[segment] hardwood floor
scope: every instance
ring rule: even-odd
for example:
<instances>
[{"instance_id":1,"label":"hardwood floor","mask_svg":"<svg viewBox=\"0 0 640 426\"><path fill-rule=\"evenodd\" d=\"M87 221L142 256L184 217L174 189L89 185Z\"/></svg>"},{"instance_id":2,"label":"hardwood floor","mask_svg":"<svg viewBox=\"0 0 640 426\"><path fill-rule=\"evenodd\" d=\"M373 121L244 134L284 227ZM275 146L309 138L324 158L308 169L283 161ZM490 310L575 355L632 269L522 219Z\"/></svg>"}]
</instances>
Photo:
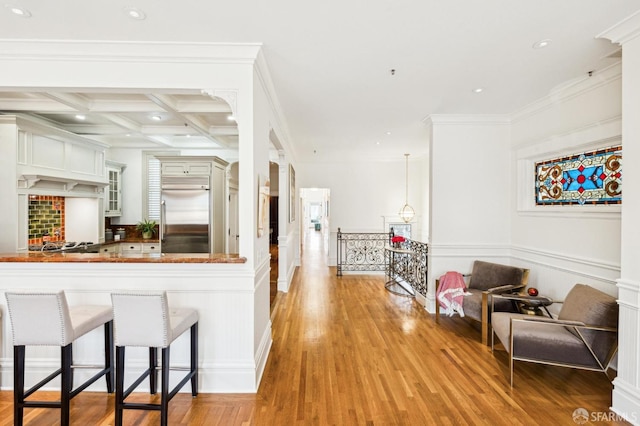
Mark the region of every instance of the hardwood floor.
<instances>
[{"instance_id":1,"label":"hardwood floor","mask_svg":"<svg viewBox=\"0 0 640 426\"><path fill-rule=\"evenodd\" d=\"M189 394L178 394L170 404L170 425L455 425L459 424L524 425L576 425L571 414L579 407L601 416L607 416L612 386L604 374L517 362L514 389L509 388L508 361L505 351L500 350L494 353L480 344L480 334L473 324L459 318L442 318L440 324L413 300L392 294L385 290L383 276L348 275L337 279L334 268L327 268L320 253L321 242L315 241L312 233L303 250L303 264L296 274L289 294L278 294L272 312L274 342L259 391L254 395L201 394L193 400ZM86 392L73 399L71 416L73 425L113 425L113 396ZM29 425L52 425L58 423L58 410L31 409L26 411ZM153 425L159 422L158 412L127 411L124 418L127 425ZM12 392L0 392L0 426L12 424ZM137 394L136 398L148 401L149 395ZM607 422L611 424L627 424L623 422Z\"/></svg>"}]
</instances>

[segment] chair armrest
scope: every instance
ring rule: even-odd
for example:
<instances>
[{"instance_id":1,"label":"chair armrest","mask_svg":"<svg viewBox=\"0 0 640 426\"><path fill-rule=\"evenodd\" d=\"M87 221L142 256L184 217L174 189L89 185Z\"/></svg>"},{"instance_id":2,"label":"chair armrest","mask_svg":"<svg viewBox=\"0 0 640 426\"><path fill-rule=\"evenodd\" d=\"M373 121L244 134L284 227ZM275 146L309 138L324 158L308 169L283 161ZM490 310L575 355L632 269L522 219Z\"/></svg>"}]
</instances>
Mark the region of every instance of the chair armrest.
<instances>
[{"instance_id":1,"label":"chair armrest","mask_svg":"<svg viewBox=\"0 0 640 426\"><path fill-rule=\"evenodd\" d=\"M499 294L492 296L496 298L522 302L529 305L534 306L548 306L557 302L545 296L533 296L525 295L517 293L505 293L503 294Z\"/></svg>"},{"instance_id":2,"label":"chair armrest","mask_svg":"<svg viewBox=\"0 0 640 426\"><path fill-rule=\"evenodd\" d=\"M523 284L517 284L515 285L504 285L496 287L491 288L486 290L485 291L490 294L500 294L504 293L513 292L514 290L518 290L525 287L527 285Z\"/></svg>"},{"instance_id":3,"label":"chair armrest","mask_svg":"<svg viewBox=\"0 0 640 426\"><path fill-rule=\"evenodd\" d=\"M512 321L529 322L536 322L547 323L552 325L569 326L574 326L585 327L586 325L582 322L578 321L564 320L560 320L552 318L533 316L529 317L521 318L512 318Z\"/></svg>"},{"instance_id":4,"label":"chair armrest","mask_svg":"<svg viewBox=\"0 0 640 426\"><path fill-rule=\"evenodd\" d=\"M549 325L566 326L582 329L589 330L611 332L616 332L619 330L617 328L592 325L586 324L582 322L578 321L564 320L560 320L551 318L541 317L536 317L533 316L525 318L513 318L512 321L526 322L529 321L544 323L548 323Z\"/></svg>"}]
</instances>

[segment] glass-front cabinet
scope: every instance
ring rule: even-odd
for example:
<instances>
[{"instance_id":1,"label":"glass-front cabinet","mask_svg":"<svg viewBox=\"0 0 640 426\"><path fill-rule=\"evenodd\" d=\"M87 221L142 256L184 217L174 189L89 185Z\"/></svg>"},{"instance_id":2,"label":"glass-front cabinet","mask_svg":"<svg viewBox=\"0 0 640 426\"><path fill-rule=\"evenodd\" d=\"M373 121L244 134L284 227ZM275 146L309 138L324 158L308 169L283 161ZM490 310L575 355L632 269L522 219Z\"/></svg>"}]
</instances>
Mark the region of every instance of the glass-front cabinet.
<instances>
[{"instance_id":1,"label":"glass-front cabinet","mask_svg":"<svg viewBox=\"0 0 640 426\"><path fill-rule=\"evenodd\" d=\"M105 217L116 217L122 215L122 173L124 166L123 164L107 161L106 164L106 171L108 179L108 185L105 190Z\"/></svg>"}]
</instances>

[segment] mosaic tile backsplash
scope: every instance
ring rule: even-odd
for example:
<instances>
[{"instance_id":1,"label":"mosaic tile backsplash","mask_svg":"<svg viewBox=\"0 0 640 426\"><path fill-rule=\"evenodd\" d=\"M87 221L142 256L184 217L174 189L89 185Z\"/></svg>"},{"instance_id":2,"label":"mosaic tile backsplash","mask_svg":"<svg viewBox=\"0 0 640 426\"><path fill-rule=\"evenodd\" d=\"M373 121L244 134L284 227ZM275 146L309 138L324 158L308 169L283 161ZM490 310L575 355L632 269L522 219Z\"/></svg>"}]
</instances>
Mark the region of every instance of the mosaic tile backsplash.
<instances>
[{"instance_id":1,"label":"mosaic tile backsplash","mask_svg":"<svg viewBox=\"0 0 640 426\"><path fill-rule=\"evenodd\" d=\"M65 241L65 198L56 196L30 196L29 201L29 245L40 244L47 241Z\"/></svg>"}]
</instances>

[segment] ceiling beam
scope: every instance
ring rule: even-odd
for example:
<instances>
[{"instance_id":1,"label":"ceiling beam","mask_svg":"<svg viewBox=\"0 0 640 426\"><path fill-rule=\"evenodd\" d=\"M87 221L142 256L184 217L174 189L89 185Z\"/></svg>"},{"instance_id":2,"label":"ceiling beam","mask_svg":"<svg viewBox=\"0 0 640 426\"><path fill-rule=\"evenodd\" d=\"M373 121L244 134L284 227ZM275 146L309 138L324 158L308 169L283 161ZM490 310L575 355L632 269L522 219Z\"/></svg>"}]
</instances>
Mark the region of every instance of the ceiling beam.
<instances>
[{"instance_id":1,"label":"ceiling beam","mask_svg":"<svg viewBox=\"0 0 640 426\"><path fill-rule=\"evenodd\" d=\"M209 133L208 126L199 119L188 114L183 114L178 108L177 103L174 99L167 95L155 94L148 94L147 97L163 109L179 118L188 126L194 129L199 134L209 139L216 144L226 146L223 142L216 139Z\"/></svg>"},{"instance_id":2,"label":"ceiling beam","mask_svg":"<svg viewBox=\"0 0 640 426\"><path fill-rule=\"evenodd\" d=\"M0 97L0 110L5 111L26 111L24 112L36 111L39 113L72 113L77 111L76 109L52 99L47 99L42 97L26 99L22 99L4 98Z\"/></svg>"},{"instance_id":3,"label":"ceiling beam","mask_svg":"<svg viewBox=\"0 0 640 426\"><path fill-rule=\"evenodd\" d=\"M85 98L76 94L56 92L56 93L47 92L42 95L55 101L74 109L79 112L89 112L91 107L91 102Z\"/></svg>"}]
</instances>

